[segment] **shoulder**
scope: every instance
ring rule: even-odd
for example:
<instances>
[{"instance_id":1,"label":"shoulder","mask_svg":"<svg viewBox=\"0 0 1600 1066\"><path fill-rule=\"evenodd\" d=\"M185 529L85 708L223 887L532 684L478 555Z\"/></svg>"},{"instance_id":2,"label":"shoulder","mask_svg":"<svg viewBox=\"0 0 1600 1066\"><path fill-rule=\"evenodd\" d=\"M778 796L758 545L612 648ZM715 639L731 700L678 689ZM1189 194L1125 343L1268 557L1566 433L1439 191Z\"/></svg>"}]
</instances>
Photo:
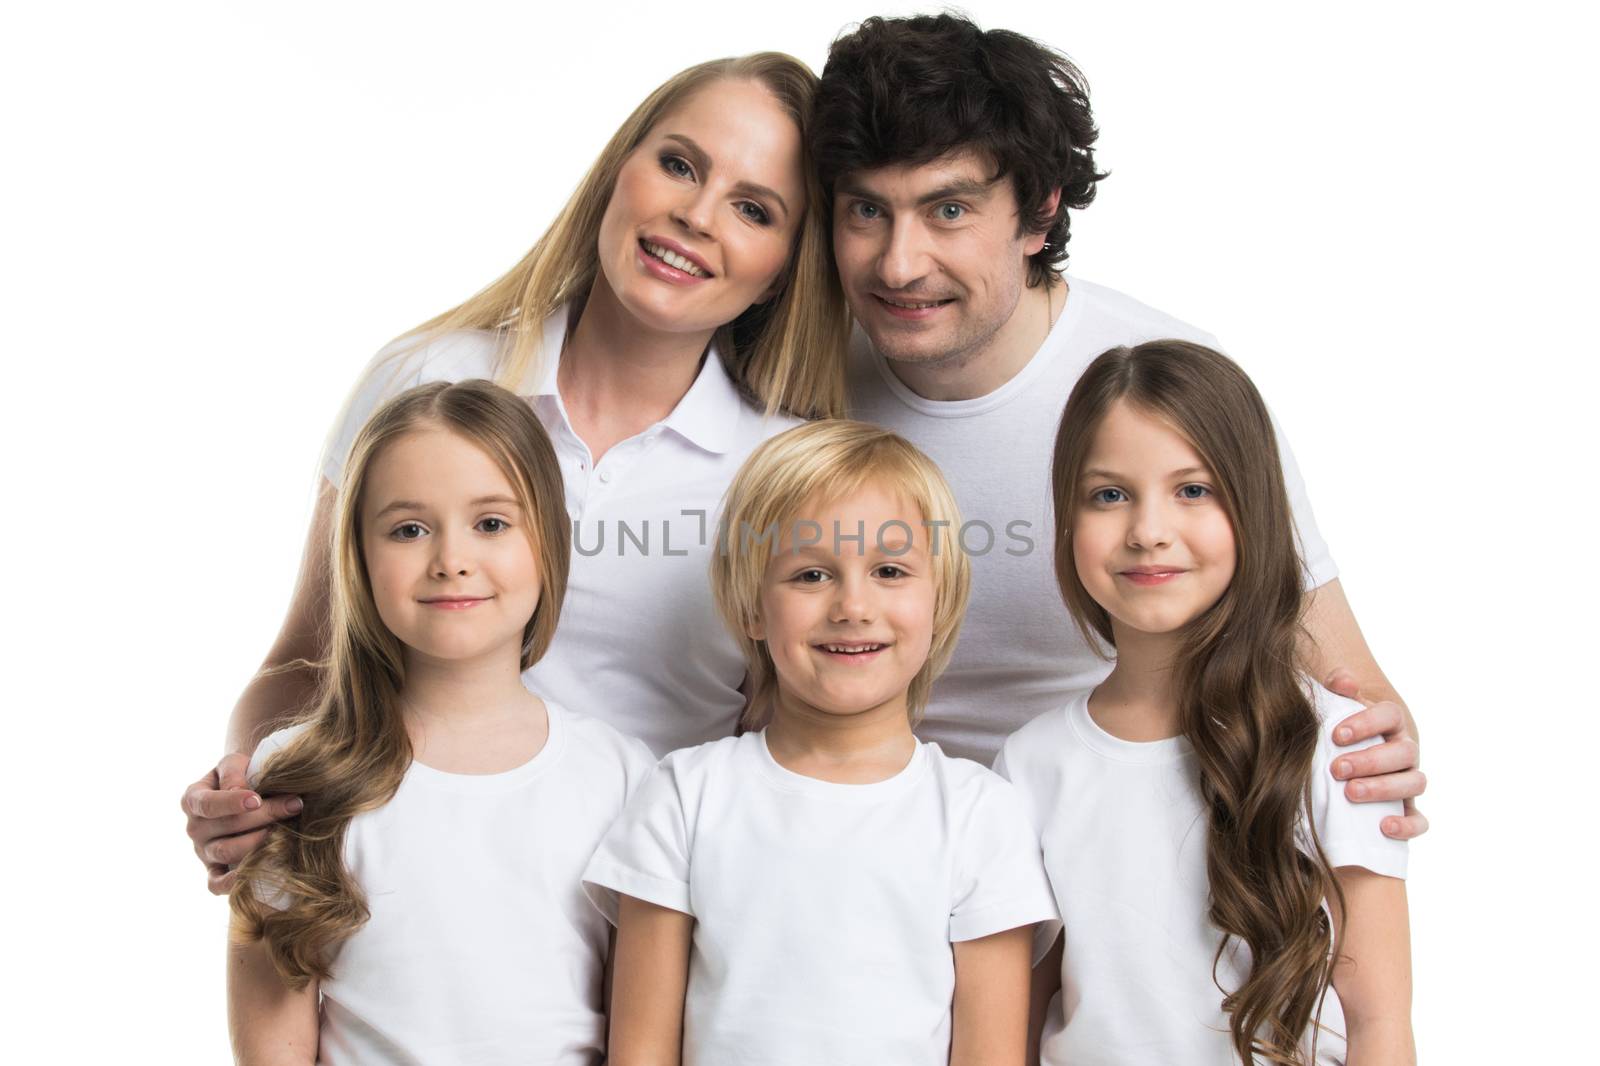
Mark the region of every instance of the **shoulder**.
<instances>
[{"instance_id":1,"label":"shoulder","mask_svg":"<svg viewBox=\"0 0 1600 1066\"><path fill-rule=\"evenodd\" d=\"M701 781L721 774L751 755L751 745L761 739L757 733L749 733L736 737L727 737L670 752L660 760L659 768L681 783Z\"/></svg>"},{"instance_id":2,"label":"shoulder","mask_svg":"<svg viewBox=\"0 0 1600 1066\"><path fill-rule=\"evenodd\" d=\"M619 766L630 779L637 775L641 776L654 767L657 761L643 742L592 716L574 711L547 699L545 703L550 714L560 715L572 746L586 754L591 762L598 761Z\"/></svg>"},{"instance_id":3,"label":"shoulder","mask_svg":"<svg viewBox=\"0 0 1600 1066\"><path fill-rule=\"evenodd\" d=\"M276 731L264 738L257 746L251 758L247 773L247 779L253 786L258 779L267 761L286 747L309 728L310 722L301 722Z\"/></svg>"},{"instance_id":4,"label":"shoulder","mask_svg":"<svg viewBox=\"0 0 1600 1066\"><path fill-rule=\"evenodd\" d=\"M996 760L996 769L1012 780L1019 774L1035 773L1041 767L1055 762L1068 743L1070 730L1066 706L1057 706L1039 715L1007 737Z\"/></svg>"},{"instance_id":5,"label":"shoulder","mask_svg":"<svg viewBox=\"0 0 1600 1066\"><path fill-rule=\"evenodd\" d=\"M964 813L968 819L991 817L996 810L1006 817L1012 810L1020 810L1016 789L1005 777L971 759L946 755L936 743L926 742L933 777L948 808L959 817Z\"/></svg>"},{"instance_id":6,"label":"shoulder","mask_svg":"<svg viewBox=\"0 0 1600 1066\"><path fill-rule=\"evenodd\" d=\"M1309 678L1305 678L1304 685L1320 725L1319 745L1332 746L1332 733L1340 722L1363 709L1363 705L1357 701L1336 694ZM1369 743L1380 743L1381 738L1373 738Z\"/></svg>"},{"instance_id":7,"label":"shoulder","mask_svg":"<svg viewBox=\"0 0 1600 1066\"><path fill-rule=\"evenodd\" d=\"M378 352L368 370L369 379L386 370L402 389L434 381L456 381L474 378L493 378L504 347L504 335L483 330L461 330L430 337L404 336L393 341Z\"/></svg>"},{"instance_id":8,"label":"shoulder","mask_svg":"<svg viewBox=\"0 0 1600 1066\"><path fill-rule=\"evenodd\" d=\"M1112 288L1074 277L1067 277L1069 306L1073 299L1081 301L1081 311L1091 324L1099 325L1127 338L1123 343L1132 344L1154 339L1171 338L1186 340L1215 348L1219 346L1217 338L1210 333Z\"/></svg>"}]
</instances>

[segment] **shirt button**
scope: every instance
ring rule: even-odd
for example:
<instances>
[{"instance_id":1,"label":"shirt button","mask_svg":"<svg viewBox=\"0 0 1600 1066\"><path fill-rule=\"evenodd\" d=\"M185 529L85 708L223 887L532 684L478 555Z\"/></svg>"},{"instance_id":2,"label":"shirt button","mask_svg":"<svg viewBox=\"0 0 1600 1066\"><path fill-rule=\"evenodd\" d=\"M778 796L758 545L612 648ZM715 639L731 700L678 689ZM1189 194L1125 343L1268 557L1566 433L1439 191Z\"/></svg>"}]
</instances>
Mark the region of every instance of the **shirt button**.
<instances>
[{"instance_id":1,"label":"shirt button","mask_svg":"<svg viewBox=\"0 0 1600 1066\"><path fill-rule=\"evenodd\" d=\"M603 483L608 483L611 479L611 475L609 471L601 471L599 474L599 480Z\"/></svg>"}]
</instances>

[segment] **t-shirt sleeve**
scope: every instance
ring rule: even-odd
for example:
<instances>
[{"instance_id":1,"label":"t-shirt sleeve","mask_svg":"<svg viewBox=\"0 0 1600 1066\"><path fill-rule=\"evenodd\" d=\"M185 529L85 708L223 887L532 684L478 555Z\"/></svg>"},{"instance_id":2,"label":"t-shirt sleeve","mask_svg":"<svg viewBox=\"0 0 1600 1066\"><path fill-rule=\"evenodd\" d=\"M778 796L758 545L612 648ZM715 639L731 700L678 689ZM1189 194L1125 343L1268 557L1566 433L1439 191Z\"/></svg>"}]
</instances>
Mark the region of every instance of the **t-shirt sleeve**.
<instances>
[{"instance_id":1,"label":"t-shirt sleeve","mask_svg":"<svg viewBox=\"0 0 1600 1066\"><path fill-rule=\"evenodd\" d=\"M985 775L973 809L963 831L956 860L950 926L951 942L971 940L1022 926L1043 922L1059 928L1059 916L1045 871L1039 843L1013 785L991 773ZM1054 937L1053 929L1044 941L1047 947Z\"/></svg>"},{"instance_id":2,"label":"t-shirt sleeve","mask_svg":"<svg viewBox=\"0 0 1600 1066\"><path fill-rule=\"evenodd\" d=\"M1282 427L1274 414L1272 418L1287 495L1293 516L1303 560L1306 568L1306 589L1317 588L1339 577L1338 569L1320 532L1300 470Z\"/></svg>"},{"instance_id":3,"label":"t-shirt sleeve","mask_svg":"<svg viewBox=\"0 0 1600 1066\"><path fill-rule=\"evenodd\" d=\"M306 727L300 725L277 731L262 740L253 753L247 771L247 782L253 789L259 782L262 771L268 759L280 751ZM289 894L282 886L272 869L261 869L250 888L260 903L279 911L287 909L291 901Z\"/></svg>"},{"instance_id":4,"label":"t-shirt sleeve","mask_svg":"<svg viewBox=\"0 0 1600 1066\"><path fill-rule=\"evenodd\" d=\"M689 890L689 851L686 818L675 767L669 755L640 785L593 855L582 876L583 887L590 900L613 925L618 919L619 893L692 915Z\"/></svg>"},{"instance_id":5,"label":"t-shirt sleeve","mask_svg":"<svg viewBox=\"0 0 1600 1066\"><path fill-rule=\"evenodd\" d=\"M1318 712L1323 718L1313 767L1312 786L1312 816L1321 845L1332 867L1359 866L1378 874L1404 879L1407 873L1408 843L1384 836L1380 828L1383 818L1404 814L1401 801L1354 803L1345 796L1345 783L1334 779L1330 771L1331 764L1342 752L1359 750L1381 742L1379 737L1341 749L1332 739L1332 731L1345 717L1361 709L1360 704L1337 696L1318 687L1315 691Z\"/></svg>"}]
</instances>

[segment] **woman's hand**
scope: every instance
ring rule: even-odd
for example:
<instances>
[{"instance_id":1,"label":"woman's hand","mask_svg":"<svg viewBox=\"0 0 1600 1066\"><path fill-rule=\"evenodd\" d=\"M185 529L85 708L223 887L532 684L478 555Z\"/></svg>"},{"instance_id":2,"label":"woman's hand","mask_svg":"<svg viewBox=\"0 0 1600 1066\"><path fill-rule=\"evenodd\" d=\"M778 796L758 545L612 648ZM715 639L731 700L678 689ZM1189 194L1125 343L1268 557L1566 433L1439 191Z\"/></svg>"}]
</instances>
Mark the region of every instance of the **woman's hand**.
<instances>
[{"instance_id":1,"label":"woman's hand","mask_svg":"<svg viewBox=\"0 0 1600 1066\"><path fill-rule=\"evenodd\" d=\"M230 891L234 880L233 868L260 845L271 824L301 811L303 801L293 796L276 796L266 800L246 787L246 776L249 760L244 754L236 753L224 757L213 770L185 790L181 803L187 818L187 831L197 855L207 868L209 889L215 895L225 895Z\"/></svg>"}]
</instances>

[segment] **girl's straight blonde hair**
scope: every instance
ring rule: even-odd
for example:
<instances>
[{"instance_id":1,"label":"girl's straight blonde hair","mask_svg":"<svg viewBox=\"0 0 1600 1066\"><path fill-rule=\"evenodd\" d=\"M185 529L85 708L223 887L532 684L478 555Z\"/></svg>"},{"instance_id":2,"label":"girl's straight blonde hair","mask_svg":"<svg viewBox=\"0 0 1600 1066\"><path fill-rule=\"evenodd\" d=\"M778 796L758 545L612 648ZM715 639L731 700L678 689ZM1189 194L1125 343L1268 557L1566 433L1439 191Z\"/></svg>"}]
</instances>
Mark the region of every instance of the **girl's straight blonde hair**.
<instances>
[{"instance_id":1,"label":"girl's straight blonde hair","mask_svg":"<svg viewBox=\"0 0 1600 1066\"><path fill-rule=\"evenodd\" d=\"M960 514L954 496L936 464L907 441L889 430L849 420L826 420L799 426L763 442L745 461L725 495L711 571L714 598L723 621L743 652L749 676L749 702L740 724L750 730L766 724L775 705L778 685L774 664L765 642L748 636L750 627L759 620L761 591L767 567L785 535L792 535L805 507L838 500L872 484L902 497L920 511L922 527L907 519L913 537L930 537L929 556L935 590L933 636L928 659L909 684L908 705L913 725L919 720L934 682L948 664L955 648L970 591L970 562L959 545Z\"/></svg>"},{"instance_id":2,"label":"girl's straight blonde hair","mask_svg":"<svg viewBox=\"0 0 1600 1066\"><path fill-rule=\"evenodd\" d=\"M230 898L237 935L247 941L264 940L277 970L294 989L327 976L334 952L369 918L364 893L341 859L345 832L354 815L382 806L393 797L412 761L412 748L397 705L404 682L404 646L379 618L364 558L361 519L362 495L369 471L385 446L419 428L442 427L476 444L498 464L516 494L541 581L539 601L523 632L520 665L524 671L543 655L553 639L566 587L570 552L570 532L562 479L552 445L526 402L485 380L426 384L403 393L379 408L357 436L338 491L332 543L330 649L314 706L298 720L305 728L267 761L253 787L262 794L294 794L303 798L302 812L269 833L264 844L241 864Z\"/></svg>"},{"instance_id":3,"label":"girl's straight blonde hair","mask_svg":"<svg viewBox=\"0 0 1600 1066\"><path fill-rule=\"evenodd\" d=\"M649 95L618 128L555 221L517 265L466 302L421 324L387 349L391 359L452 330L486 330L498 335L502 346L495 380L514 391L556 353L540 352L543 321L587 293L596 276L598 231L623 163L656 124L696 92L720 80L750 80L767 87L800 131L806 208L776 297L753 305L717 332L716 346L728 375L749 398L770 413L779 410L804 418L834 417L844 411L844 367L849 321L833 261L826 202L807 147L817 77L800 61L782 53L763 52L702 63L680 72Z\"/></svg>"}]
</instances>

